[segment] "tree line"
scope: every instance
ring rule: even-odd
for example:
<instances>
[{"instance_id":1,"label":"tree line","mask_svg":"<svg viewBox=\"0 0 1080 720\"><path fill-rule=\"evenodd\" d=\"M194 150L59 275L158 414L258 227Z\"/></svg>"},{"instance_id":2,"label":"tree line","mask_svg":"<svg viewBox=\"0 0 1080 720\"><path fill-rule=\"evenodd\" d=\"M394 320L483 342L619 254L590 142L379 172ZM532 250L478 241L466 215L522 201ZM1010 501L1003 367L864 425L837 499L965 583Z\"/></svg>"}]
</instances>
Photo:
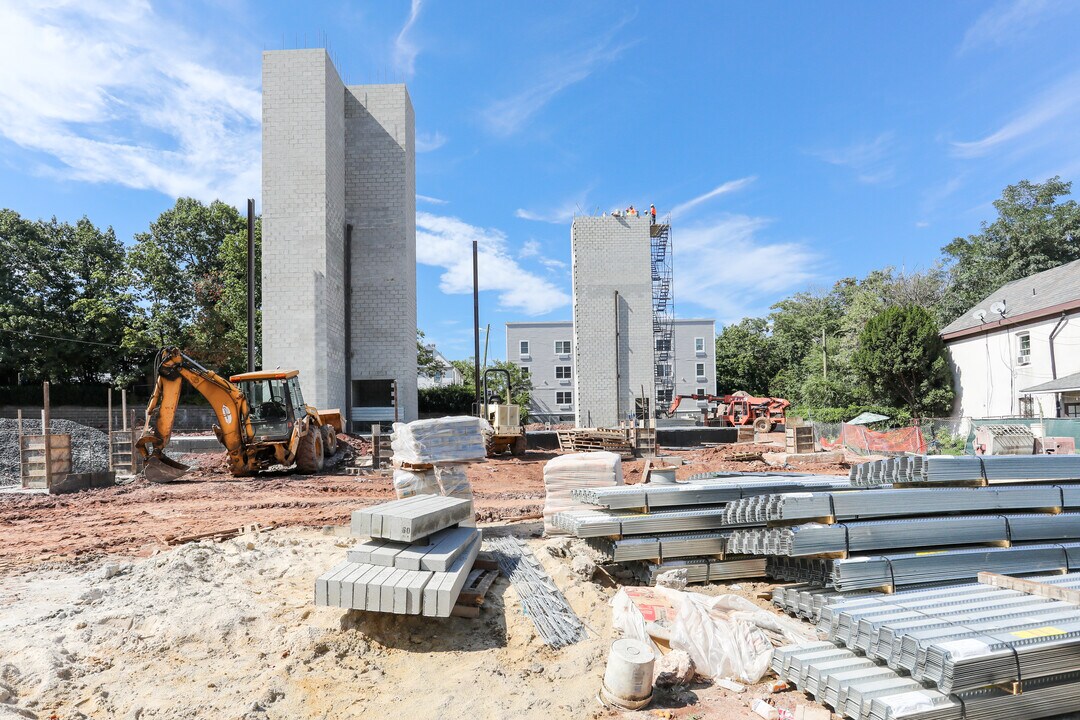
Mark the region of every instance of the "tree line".
<instances>
[{"instance_id":1,"label":"tree line","mask_svg":"<svg viewBox=\"0 0 1080 720\"><path fill-rule=\"evenodd\" d=\"M219 200L206 204L191 198L180 198L126 246L110 227L100 228L86 216L74 223L25 219L12 209L0 211L0 386L49 380L54 383L107 384L122 388L146 377L158 346L177 345L213 369L226 374L246 369L247 317L247 220L237 209ZM261 221L255 220L256 263L255 286L257 309L261 304ZM257 339L262 324L256 316Z\"/></svg>"},{"instance_id":2,"label":"tree line","mask_svg":"<svg viewBox=\"0 0 1080 720\"><path fill-rule=\"evenodd\" d=\"M998 218L981 224L979 232L954 239L941 249L941 258L927 271L906 272L889 266L862 277L840 278L831 288L799 292L774 304L765 317L746 318L723 329L716 339L717 390L721 394L742 390L758 395L786 397L803 410L876 406L922 417L950 415L954 396L951 374L940 330L1004 284L1080 258L1080 205L1064 198L1071 193L1071 184L1055 176L1043 183L1021 182L1008 186L994 203Z\"/></svg>"}]
</instances>

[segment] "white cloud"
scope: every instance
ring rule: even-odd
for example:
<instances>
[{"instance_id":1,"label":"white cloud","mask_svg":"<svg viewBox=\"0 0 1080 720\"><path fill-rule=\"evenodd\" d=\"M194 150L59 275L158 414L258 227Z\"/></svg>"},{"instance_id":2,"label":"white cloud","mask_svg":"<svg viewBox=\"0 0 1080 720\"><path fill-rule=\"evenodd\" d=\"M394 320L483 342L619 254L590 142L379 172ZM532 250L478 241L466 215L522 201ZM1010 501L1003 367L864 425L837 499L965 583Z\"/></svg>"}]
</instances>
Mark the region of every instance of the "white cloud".
<instances>
[{"instance_id":1,"label":"white cloud","mask_svg":"<svg viewBox=\"0 0 1080 720\"><path fill-rule=\"evenodd\" d=\"M415 62L420 50L416 43L410 36L411 31L417 21L423 4L422 0L412 0L409 17L396 38L394 46L394 61L396 66L407 78L411 78L415 73Z\"/></svg>"},{"instance_id":2,"label":"white cloud","mask_svg":"<svg viewBox=\"0 0 1080 720\"><path fill-rule=\"evenodd\" d=\"M528 240L523 244L521 249L518 253L519 258L539 257L541 253L541 244L535 240Z\"/></svg>"},{"instance_id":3,"label":"white cloud","mask_svg":"<svg viewBox=\"0 0 1080 720\"><path fill-rule=\"evenodd\" d=\"M736 322L744 317L763 315L780 294L802 287L816 278L820 259L816 252L800 242L769 242L759 239L758 235L772 223L769 219L741 214L722 214L710 220L679 227L673 238L674 258L675 301L677 308L689 303L710 310L721 324Z\"/></svg>"},{"instance_id":4,"label":"white cloud","mask_svg":"<svg viewBox=\"0 0 1080 720\"><path fill-rule=\"evenodd\" d=\"M0 133L13 143L52 158L36 170L67 179L118 184L157 191L171 197L189 195L204 200L220 198L238 205L260 187L260 137L261 103L257 78L237 76L216 68L181 28L156 15L148 3L139 0L36 4L0 0L0 66L5 72L0 88Z\"/></svg>"},{"instance_id":5,"label":"white cloud","mask_svg":"<svg viewBox=\"0 0 1080 720\"><path fill-rule=\"evenodd\" d=\"M417 133L415 139L415 149L417 153L431 152L440 148L447 143L448 138L438 131L431 133Z\"/></svg>"},{"instance_id":6,"label":"white cloud","mask_svg":"<svg viewBox=\"0 0 1080 720\"><path fill-rule=\"evenodd\" d=\"M417 193L416 198L418 201L436 205L446 205L450 203L447 200L429 196L418 194Z\"/></svg>"},{"instance_id":7,"label":"white cloud","mask_svg":"<svg viewBox=\"0 0 1080 720\"><path fill-rule=\"evenodd\" d=\"M832 165L847 167L854 171L859 182L866 184L876 184L890 180L895 176L895 168L889 161L895 142L895 135L891 132L885 132L870 140L857 141L845 147L812 151L808 153Z\"/></svg>"},{"instance_id":8,"label":"white cloud","mask_svg":"<svg viewBox=\"0 0 1080 720\"><path fill-rule=\"evenodd\" d=\"M537 65L547 69L539 83L529 85L519 92L509 97L493 102L482 111L482 118L492 133L501 136L509 136L521 129L529 119L563 90L586 79L598 69L614 61L634 43L614 44L614 40L627 20L623 20L611 31L602 37L593 45L577 55L567 57L563 60L549 60Z\"/></svg>"},{"instance_id":9,"label":"white cloud","mask_svg":"<svg viewBox=\"0 0 1080 720\"><path fill-rule=\"evenodd\" d=\"M480 289L498 292L500 308L523 311L526 315L541 315L570 304L570 297L563 289L525 269L511 255L505 234L501 230L473 226L457 218L417 212L417 261L423 264L441 267L446 270L440 277L440 291L450 294L466 294L472 292L472 241L477 240Z\"/></svg>"},{"instance_id":10,"label":"white cloud","mask_svg":"<svg viewBox=\"0 0 1080 720\"><path fill-rule=\"evenodd\" d=\"M726 182L708 192L698 196L690 200L677 205L670 211L673 218L684 214L695 207L716 197L738 191L754 182L757 176L750 176Z\"/></svg>"},{"instance_id":11,"label":"white cloud","mask_svg":"<svg viewBox=\"0 0 1080 720\"><path fill-rule=\"evenodd\" d=\"M518 208L515 212L515 217L531 221L544 222L554 224L567 224L571 222L576 214L580 214L580 208L585 201L583 196L576 199L570 199L549 210L543 211L537 211Z\"/></svg>"},{"instance_id":12,"label":"white cloud","mask_svg":"<svg viewBox=\"0 0 1080 720\"><path fill-rule=\"evenodd\" d=\"M1001 46L1016 40L1059 11L1066 10L1069 3L1046 0L1003 0L982 14L966 32L958 52L963 53L984 45Z\"/></svg>"},{"instance_id":13,"label":"white cloud","mask_svg":"<svg viewBox=\"0 0 1080 720\"><path fill-rule=\"evenodd\" d=\"M1057 142L1058 134L1046 132L1046 128L1061 119L1054 129L1071 139L1075 137L1075 123L1080 117L1080 73L1074 73L1052 87L1041 95L1011 120L992 133L978 140L952 143L954 155L964 158L983 156L999 148L1015 142L1039 130L1038 144L1044 144L1048 141Z\"/></svg>"}]
</instances>

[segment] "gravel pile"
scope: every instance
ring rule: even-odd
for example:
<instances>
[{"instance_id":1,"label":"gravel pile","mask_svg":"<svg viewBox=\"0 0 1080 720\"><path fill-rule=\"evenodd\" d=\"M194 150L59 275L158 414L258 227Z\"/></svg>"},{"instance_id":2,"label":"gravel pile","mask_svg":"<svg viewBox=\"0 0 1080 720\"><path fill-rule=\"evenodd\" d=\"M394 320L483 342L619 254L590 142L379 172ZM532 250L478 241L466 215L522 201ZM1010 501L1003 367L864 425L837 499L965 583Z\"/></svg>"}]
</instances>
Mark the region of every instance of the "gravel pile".
<instances>
[{"instance_id":1,"label":"gravel pile","mask_svg":"<svg viewBox=\"0 0 1080 720\"><path fill-rule=\"evenodd\" d=\"M60 419L51 419L51 432L55 434L70 434L72 438L72 456L73 472L88 472L108 469L108 439L104 432L71 421ZM19 483L18 420L14 419L0 418L0 486ZM23 434L41 434L40 420L23 419Z\"/></svg>"}]
</instances>

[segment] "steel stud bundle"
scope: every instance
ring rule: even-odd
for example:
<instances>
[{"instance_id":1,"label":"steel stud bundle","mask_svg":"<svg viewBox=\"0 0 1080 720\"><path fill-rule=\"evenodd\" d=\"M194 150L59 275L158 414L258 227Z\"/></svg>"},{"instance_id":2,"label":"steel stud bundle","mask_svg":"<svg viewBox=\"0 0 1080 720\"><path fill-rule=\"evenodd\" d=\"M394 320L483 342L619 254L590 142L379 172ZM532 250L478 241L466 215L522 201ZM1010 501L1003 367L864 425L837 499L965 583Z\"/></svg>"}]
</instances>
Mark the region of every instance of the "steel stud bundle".
<instances>
[{"instance_id":1,"label":"steel stud bundle","mask_svg":"<svg viewBox=\"0 0 1080 720\"><path fill-rule=\"evenodd\" d=\"M853 466L849 474L852 485L871 486L889 483L946 483L1000 484L1052 482L1080 480L1080 455L997 455L991 456L915 456L878 460Z\"/></svg>"}]
</instances>

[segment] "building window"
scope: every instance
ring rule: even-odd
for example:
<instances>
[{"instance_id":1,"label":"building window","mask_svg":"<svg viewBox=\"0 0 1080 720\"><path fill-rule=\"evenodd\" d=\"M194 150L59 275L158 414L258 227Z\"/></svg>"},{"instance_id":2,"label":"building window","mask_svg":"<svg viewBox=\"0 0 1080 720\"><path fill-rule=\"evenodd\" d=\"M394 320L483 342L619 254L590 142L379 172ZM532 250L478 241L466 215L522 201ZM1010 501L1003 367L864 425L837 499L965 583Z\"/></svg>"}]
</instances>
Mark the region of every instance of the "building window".
<instances>
[{"instance_id":1,"label":"building window","mask_svg":"<svg viewBox=\"0 0 1080 720\"><path fill-rule=\"evenodd\" d=\"M566 340L564 341L555 341L555 355L569 355L571 352L571 341Z\"/></svg>"},{"instance_id":2,"label":"building window","mask_svg":"<svg viewBox=\"0 0 1080 720\"><path fill-rule=\"evenodd\" d=\"M571 366L555 366L555 375L556 379L571 379Z\"/></svg>"},{"instance_id":3,"label":"building window","mask_svg":"<svg viewBox=\"0 0 1080 720\"><path fill-rule=\"evenodd\" d=\"M1030 363L1031 345L1029 333L1024 332L1017 335L1018 343L1017 365L1026 365Z\"/></svg>"},{"instance_id":4,"label":"building window","mask_svg":"<svg viewBox=\"0 0 1080 720\"><path fill-rule=\"evenodd\" d=\"M700 387L696 389L696 394L700 396L704 396L706 395L706 391L704 387Z\"/></svg>"},{"instance_id":5,"label":"building window","mask_svg":"<svg viewBox=\"0 0 1080 720\"><path fill-rule=\"evenodd\" d=\"M1019 398L1019 408L1021 417L1028 418L1034 417L1034 403L1032 395L1024 395Z\"/></svg>"},{"instance_id":6,"label":"building window","mask_svg":"<svg viewBox=\"0 0 1080 720\"><path fill-rule=\"evenodd\" d=\"M696 377L705 377L705 363L696 363Z\"/></svg>"},{"instance_id":7,"label":"building window","mask_svg":"<svg viewBox=\"0 0 1080 720\"><path fill-rule=\"evenodd\" d=\"M667 377L671 376L672 372L672 368L670 364L665 363L661 364L656 364L656 377Z\"/></svg>"},{"instance_id":8,"label":"building window","mask_svg":"<svg viewBox=\"0 0 1080 720\"><path fill-rule=\"evenodd\" d=\"M659 352L671 352L671 339L655 339L655 350Z\"/></svg>"},{"instance_id":9,"label":"building window","mask_svg":"<svg viewBox=\"0 0 1080 720\"><path fill-rule=\"evenodd\" d=\"M657 391L657 404L666 409L671 404L673 397L673 391L669 389L665 389Z\"/></svg>"},{"instance_id":10,"label":"building window","mask_svg":"<svg viewBox=\"0 0 1080 720\"><path fill-rule=\"evenodd\" d=\"M435 383L441 383L444 378L444 372L440 370L435 372L433 379Z\"/></svg>"},{"instance_id":11,"label":"building window","mask_svg":"<svg viewBox=\"0 0 1080 720\"><path fill-rule=\"evenodd\" d=\"M524 356L528 356L530 354L529 341L520 341L520 355Z\"/></svg>"},{"instance_id":12,"label":"building window","mask_svg":"<svg viewBox=\"0 0 1080 720\"><path fill-rule=\"evenodd\" d=\"M530 375L530 366L519 366L522 378L528 378Z\"/></svg>"},{"instance_id":13,"label":"building window","mask_svg":"<svg viewBox=\"0 0 1080 720\"><path fill-rule=\"evenodd\" d=\"M572 391L556 391L556 403L559 405L570 405L572 402Z\"/></svg>"},{"instance_id":14,"label":"building window","mask_svg":"<svg viewBox=\"0 0 1080 720\"><path fill-rule=\"evenodd\" d=\"M705 352L705 338L701 337L696 337L694 340L696 353L701 353Z\"/></svg>"}]
</instances>

